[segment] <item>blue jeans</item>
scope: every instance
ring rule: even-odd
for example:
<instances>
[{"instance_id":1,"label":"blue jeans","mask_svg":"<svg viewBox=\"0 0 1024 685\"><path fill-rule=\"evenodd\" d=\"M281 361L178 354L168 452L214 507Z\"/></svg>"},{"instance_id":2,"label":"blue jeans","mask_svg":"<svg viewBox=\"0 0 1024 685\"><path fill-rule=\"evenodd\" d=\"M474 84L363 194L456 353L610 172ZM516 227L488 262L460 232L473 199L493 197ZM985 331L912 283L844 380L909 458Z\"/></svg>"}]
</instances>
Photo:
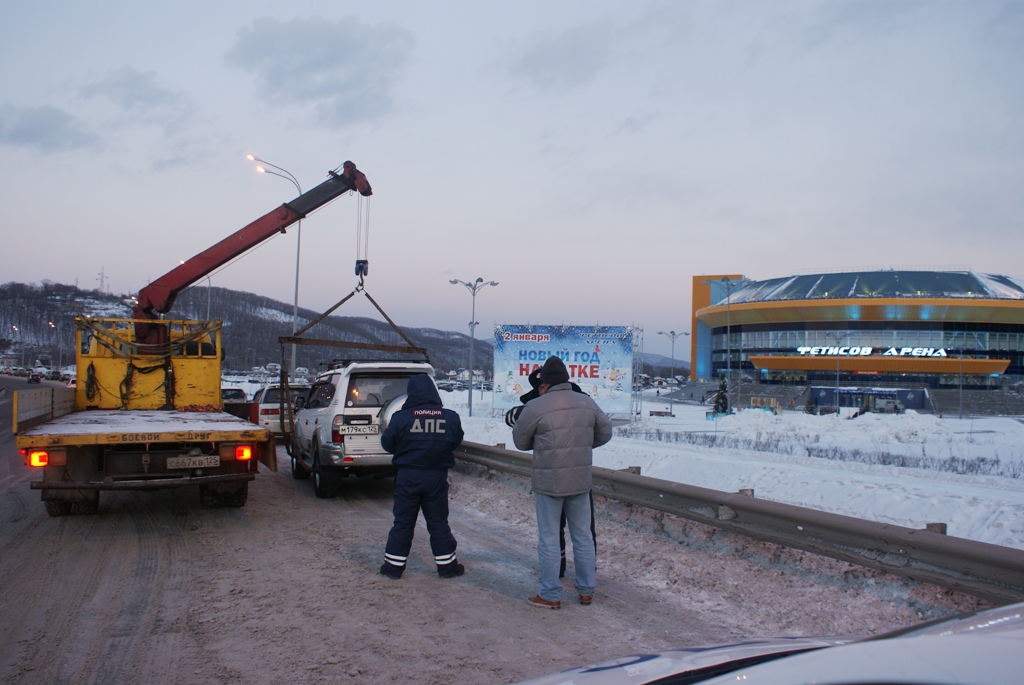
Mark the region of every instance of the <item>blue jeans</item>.
<instances>
[{"instance_id":1,"label":"blue jeans","mask_svg":"<svg viewBox=\"0 0 1024 685\"><path fill-rule=\"evenodd\" d=\"M581 595L593 594L596 583L596 551L591 529L590 492L568 497L553 497L534 492L538 530L538 555L539 559L540 597L550 601L559 600L562 589L559 574L561 555L559 540L561 515L564 510L573 550L573 564L575 575L574 588Z\"/></svg>"}]
</instances>

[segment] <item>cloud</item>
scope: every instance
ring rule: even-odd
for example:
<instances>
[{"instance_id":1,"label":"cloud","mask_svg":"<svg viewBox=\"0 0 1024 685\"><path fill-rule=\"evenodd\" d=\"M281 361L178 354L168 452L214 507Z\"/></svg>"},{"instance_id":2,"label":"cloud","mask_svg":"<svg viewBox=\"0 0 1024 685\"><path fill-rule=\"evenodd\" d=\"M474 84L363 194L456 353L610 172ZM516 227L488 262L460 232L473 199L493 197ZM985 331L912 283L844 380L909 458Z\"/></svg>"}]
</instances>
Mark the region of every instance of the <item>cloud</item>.
<instances>
[{"instance_id":1,"label":"cloud","mask_svg":"<svg viewBox=\"0 0 1024 685\"><path fill-rule=\"evenodd\" d=\"M570 89L590 84L613 61L612 48L613 28L609 21L601 20L582 26L574 27L556 34L550 33L539 36L512 62L511 71L513 75L529 82L539 89L546 90Z\"/></svg>"},{"instance_id":2,"label":"cloud","mask_svg":"<svg viewBox=\"0 0 1024 685\"><path fill-rule=\"evenodd\" d=\"M92 83L82 87L79 92L85 100L101 100L115 107L121 115L130 118L134 124L145 125L157 124L163 127L165 134L171 135L176 131L180 131L191 118L193 109L188 99L182 92L172 90L161 85L156 72L141 72L125 66Z\"/></svg>"},{"instance_id":3,"label":"cloud","mask_svg":"<svg viewBox=\"0 0 1024 685\"><path fill-rule=\"evenodd\" d=\"M97 141L96 136L82 128L79 122L64 110L51 106L20 107L0 106L0 143L7 145L27 148L44 153L50 153L81 149L93 146Z\"/></svg>"},{"instance_id":4,"label":"cloud","mask_svg":"<svg viewBox=\"0 0 1024 685\"><path fill-rule=\"evenodd\" d=\"M393 109L393 87L411 55L414 41L410 33L398 26L368 25L352 18L331 22L320 18L296 19L286 23L263 17L241 30L236 43L226 55L226 62L256 76L257 95L268 103L285 106L313 106L319 124L332 127L340 127L383 116Z\"/></svg>"},{"instance_id":5,"label":"cloud","mask_svg":"<svg viewBox=\"0 0 1024 685\"><path fill-rule=\"evenodd\" d=\"M809 49L830 45L866 42L870 43L892 36L899 36L915 25L926 23L929 16L930 2L915 0L893 3L889 0L843 0L838 2L825 3L808 15L809 22L804 31L804 44Z\"/></svg>"}]
</instances>

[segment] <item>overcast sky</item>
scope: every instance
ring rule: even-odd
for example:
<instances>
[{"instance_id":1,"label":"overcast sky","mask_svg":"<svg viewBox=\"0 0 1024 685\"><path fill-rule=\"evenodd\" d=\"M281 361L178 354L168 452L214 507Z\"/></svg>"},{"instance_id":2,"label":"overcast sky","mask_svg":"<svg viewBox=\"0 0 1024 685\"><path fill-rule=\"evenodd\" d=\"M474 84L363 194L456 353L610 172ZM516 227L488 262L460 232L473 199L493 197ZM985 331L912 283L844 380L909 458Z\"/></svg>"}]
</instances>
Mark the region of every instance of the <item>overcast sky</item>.
<instances>
[{"instance_id":1,"label":"overcast sky","mask_svg":"<svg viewBox=\"0 0 1024 685\"><path fill-rule=\"evenodd\" d=\"M290 171L307 191L347 159L364 171L375 190L369 209L367 291L399 325L466 331L473 298L448 279L499 281L476 296L477 337L489 337L493 323L637 325L645 329L645 351L669 354L670 341L656 331L689 330L691 278L699 274L740 273L758 279L819 270L898 267L957 268L1010 275L1024 274L1024 2L868 0L833 2L526 0L502 3L472 1L351 3L180 0L171 3L5 0L0 6L0 186L4 202L2 281L74 283L129 294L298 194L290 181L256 172L247 152ZM354 290L358 201L347 195L303 221L299 305L321 312ZM245 290L290 303L294 295L296 235L294 228L199 283ZM377 316L361 296L336 313Z\"/></svg>"}]
</instances>

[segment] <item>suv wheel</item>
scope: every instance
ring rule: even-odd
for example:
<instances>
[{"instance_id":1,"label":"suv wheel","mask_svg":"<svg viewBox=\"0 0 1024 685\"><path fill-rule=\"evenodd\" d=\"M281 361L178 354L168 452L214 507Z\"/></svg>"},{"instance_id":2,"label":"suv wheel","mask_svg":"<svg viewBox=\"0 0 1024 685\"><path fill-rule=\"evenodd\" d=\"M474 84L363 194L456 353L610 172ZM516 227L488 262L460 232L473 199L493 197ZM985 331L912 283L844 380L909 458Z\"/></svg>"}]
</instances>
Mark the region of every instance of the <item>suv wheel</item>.
<instances>
[{"instance_id":1,"label":"suv wheel","mask_svg":"<svg viewBox=\"0 0 1024 685\"><path fill-rule=\"evenodd\" d=\"M314 491L317 498L326 499L334 497L337 491L337 486L327 483L323 475L319 459L319 448L316 442L313 443L314 453L313 477L314 481Z\"/></svg>"},{"instance_id":2,"label":"suv wheel","mask_svg":"<svg viewBox=\"0 0 1024 685\"><path fill-rule=\"evenodd\" d=\"M308 470L301 464L298 457L293 455L291 458L291 473L294 479L301 480L305 480L309 478L310 474Z\"/></svg>"}]
</instances>

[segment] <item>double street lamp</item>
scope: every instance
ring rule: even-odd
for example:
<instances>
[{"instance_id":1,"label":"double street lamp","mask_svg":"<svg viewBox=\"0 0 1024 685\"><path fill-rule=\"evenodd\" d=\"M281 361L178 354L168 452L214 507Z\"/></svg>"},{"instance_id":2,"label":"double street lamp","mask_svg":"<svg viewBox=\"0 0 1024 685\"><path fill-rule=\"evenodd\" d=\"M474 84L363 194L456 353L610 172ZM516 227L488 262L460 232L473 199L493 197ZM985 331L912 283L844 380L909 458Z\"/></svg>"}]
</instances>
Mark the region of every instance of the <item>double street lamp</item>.
<instances>
[{"instance_id":1,"label":"double street lamp","mask_svg":"<svg viewBox=\"0 0 1024 685\"><path fill-rule=\"evenodd\" d=\"M689 332L685 332L677 333L673 330L668 332L658 331L658 335L665 335L669 337L671 341L672 356L671 365L671 376L672 380L675 380L674 369L674 348L676 339L683 336L690 336ZM670 390L669 396L670 402L670 413L672 412L674 405L673 397Z\"/></svg>"},{"instance_id":2,"label":"double street lamp","mask_svg":"<svg viewBox=\"0 0 1024 685\"><path fill-rule=\"evenodd\" d=\"M246 158L257 163L256 171L284 178L293 183L297 190L299 195L302 195L302 189L295 176L288 171L253 155L249 153ZM301 230L302 222L300 218L297 223L297 239L294 296L293 309L293 318L292 337L297 332L297 308L299 288L301 240ZM297 347L293 342L291 352L291 374L295 370L297 362ZM277 171L270 171L265 167L271 167Z\"/></svg>"},{"instance_id":3,"label":"double street lamp","mask_svg":"<svg viewBox=\"0 0 1024 685\"><path fill-rule=\"evenodd\" d=\"M497 286L498 282L492 281L484 282L482 278L478 277L475 281L471 283L457 279L450 279L450 284L456 285L460 284L466 287L472 293L472 306L471 321L469 322L470 336L469 359L469 392L468 415L472 418L472 409L474 365L474 352L475 328L478 324L475 319L475 298L478 292L487 286Z\"/></svg>"}]
</instances>

